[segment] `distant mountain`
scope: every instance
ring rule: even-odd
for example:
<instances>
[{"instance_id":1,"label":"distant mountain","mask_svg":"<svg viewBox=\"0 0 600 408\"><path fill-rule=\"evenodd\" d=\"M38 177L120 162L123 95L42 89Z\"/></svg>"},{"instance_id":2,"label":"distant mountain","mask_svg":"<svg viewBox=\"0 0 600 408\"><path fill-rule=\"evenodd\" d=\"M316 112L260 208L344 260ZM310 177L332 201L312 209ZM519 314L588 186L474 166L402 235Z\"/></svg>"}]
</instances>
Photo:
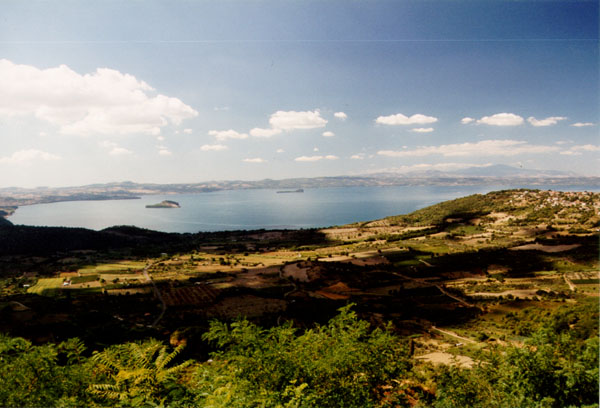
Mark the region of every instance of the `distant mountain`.
<instances>
[{"instance_id":1,"label":"distant mountain","mask_svg":"<svg viewBox=\"0 0 600 408\"><path fill-rule=\"evenodd\" d=\"M518 177L522 176L531 177L578 177L577 173L561 171L553 170L543 170L527 169L520 167L515 167L507 165L498 164L482 167L473 167L453 172L450 174L457 175L485 177Z\"/></svg>"},{"instance_id":2,"label":"distant mountain","mask_svg":"<svg viewBox=\"0 0 600 408\"><path fill-rule=\"evenodd\" d=\"M371 177L386 178L398 177L413 178L451 178L470 177L485 178L489 177L498 178L514 178L527 177L544 178L567 177L582 177L574 172L569 172L554 170L543 170L529 169L500 164L494 165L475 167L471 167L463 169L442 171L438 170L429 170L405 172L391 172L372 174Z\"/></svg>"},{"instance_id":3,"label":"distant mountain","mask_svg":"<svg viewBox=\"0 0 600 408\"><path fill-rule=\"evenodd\" d=\"M404 173L394 171L352 176L339 176L304 178L266 179L253 181L233 180L169 184L137 183L129 181L73 187L7 188L0 188L0 210L7 210L0 213L0 217L7 217L17 206L64 201L94 200L135 199L145 195L192 194L224 190L258 189L291 190L332 187L377 186L393 186L397 185L410 186L451 186L462 185L466 186L487 185L527 186L560 184L571 185L600 186L600 177L592 177L580 176L571 172L527 169L504 165L492 165L448 171L429 170Z\"/></svg>"}]
</instances>

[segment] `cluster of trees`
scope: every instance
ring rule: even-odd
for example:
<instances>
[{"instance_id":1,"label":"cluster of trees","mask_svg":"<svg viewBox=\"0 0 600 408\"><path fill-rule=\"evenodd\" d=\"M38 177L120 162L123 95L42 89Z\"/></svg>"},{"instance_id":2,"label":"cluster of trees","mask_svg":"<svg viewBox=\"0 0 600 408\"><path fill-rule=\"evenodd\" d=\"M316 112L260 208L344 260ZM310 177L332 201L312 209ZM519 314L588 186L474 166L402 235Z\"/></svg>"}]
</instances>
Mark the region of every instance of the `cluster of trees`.
<instances>
[{"instance_id":1,"label":"cluster of trees","mask_svg":"<svg viewBox=\"0 0 600 408\"><path fill-rule=\"evenodd\" d=\"M408 344L393 334L390 327L372 329L368 323L359 319L349 306L324 325L300 331L288 323L266 330L243 319L228 323L213 322L203 338L216 349L208 361L198 362L182 358L183 343L172 350L157 340L120 344L90 354L79 340L73 339L62 343L36 346L21 338L0 337L0 406L15 407L42 406L59 407L94 406L246 407L380 407L403 406L464 407L543 407L598 406L598 327L588 327L584 330L573 330L575 316L563 313L549 317L523 346L487 350L478 357L476 366L468 369L448 366L413 365Z\"/></svg>"}]
</instances>

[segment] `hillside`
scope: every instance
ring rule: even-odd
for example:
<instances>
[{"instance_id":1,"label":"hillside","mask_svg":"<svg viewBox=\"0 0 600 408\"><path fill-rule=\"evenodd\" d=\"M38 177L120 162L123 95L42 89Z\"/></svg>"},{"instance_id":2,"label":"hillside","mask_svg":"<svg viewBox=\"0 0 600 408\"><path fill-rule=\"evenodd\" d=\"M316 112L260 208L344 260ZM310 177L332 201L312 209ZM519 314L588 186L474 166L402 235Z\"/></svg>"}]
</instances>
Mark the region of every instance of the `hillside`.
<instances>
[{"instance_id":1,"label":"hillside","mask_svg":"<svg viewBox=\"0 0 600 408\"><path fill-rule=\"evenodd\" d=\"M337 388L349 406L385 406L386 397L400 406L497 406L498 401L509 401L516 406L535 406L546 397L546 406L585 405L597 397L597 360L592 349L597 346L599 281L598 240L600 193L509 190L465 197L434 205L406 215L318 230L279 231L243 231L191 234L167 234L130 227L114 227L100 232L66 228L0 227L0 290L0 332L27 338L41 345L78 337L92 350L126 346L129 341L153 338L174 346L186 345L185 356L197 377L182 376L177 389L200 405L229 406L255 405L265 397L269 407L299 399L306 406L323 406ZM352 360L348 349L364 349L364 356L395 355L389 366L376 359ZM230 399L221 399L212 385L229 381ZM89 394L84 400L111 405L109 394ZM520 359L548 360L535 372ZM491 357L505 370L495 374L484 368ZM540 376L564 385L558 387L535 383ZM558 369L566 364L577 379ZM352 303L352 313L337 310ZM266 381L277 372L281 382ZM215 364L206 362L210 352ZM340 384L327 380L340 377ZM467 382L472 392L461 388Z\"/></svg>"}]
</instances>

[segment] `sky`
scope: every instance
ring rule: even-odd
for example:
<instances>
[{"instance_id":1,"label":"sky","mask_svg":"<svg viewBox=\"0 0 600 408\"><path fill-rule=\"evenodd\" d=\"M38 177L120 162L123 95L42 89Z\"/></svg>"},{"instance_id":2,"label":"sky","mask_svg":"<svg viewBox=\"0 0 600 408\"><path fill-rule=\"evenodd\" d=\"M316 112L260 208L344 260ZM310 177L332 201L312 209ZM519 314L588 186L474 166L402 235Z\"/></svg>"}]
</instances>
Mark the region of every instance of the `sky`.
<instances>
[{"instance_id":1,"label":"sky","mask_svg":"<svg viewBox=\"0 0 600 408\"><path fill-rule=\"evenodd\" d=\"M0 187L69 186L119 181L169 183L371 174L380 172L447 171L502 164L532 169L568 171L581 175L600 176L598 1L402 0L395 1L313 0L170 0L40 1L0 0Z\"/></svg>"}]
</instances>

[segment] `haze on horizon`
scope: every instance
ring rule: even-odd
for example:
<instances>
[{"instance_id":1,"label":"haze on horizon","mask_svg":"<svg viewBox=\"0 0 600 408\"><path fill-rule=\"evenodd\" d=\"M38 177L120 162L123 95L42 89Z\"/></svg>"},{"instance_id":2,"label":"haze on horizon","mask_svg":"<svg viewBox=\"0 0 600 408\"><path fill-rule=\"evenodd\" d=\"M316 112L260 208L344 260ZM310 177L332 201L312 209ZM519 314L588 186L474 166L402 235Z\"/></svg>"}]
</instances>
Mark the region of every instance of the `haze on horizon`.
<instances>
[{"instance_id":1,"label":"haze on horizon","mask_svg":"<svg viewBox=\"0 0 600 408\"><path fill-rule=\"evenodd\" d=\"M139 182L168 183L367 174L381 171L454 170L497 164L573 172L584 175L600 176L598 132L599 110L598 1L346 1L145 1L59 2L6 0L0 6L4 18L0 30L0 187L68 186L128 180Z\"/></svg>"}]
</instances>

